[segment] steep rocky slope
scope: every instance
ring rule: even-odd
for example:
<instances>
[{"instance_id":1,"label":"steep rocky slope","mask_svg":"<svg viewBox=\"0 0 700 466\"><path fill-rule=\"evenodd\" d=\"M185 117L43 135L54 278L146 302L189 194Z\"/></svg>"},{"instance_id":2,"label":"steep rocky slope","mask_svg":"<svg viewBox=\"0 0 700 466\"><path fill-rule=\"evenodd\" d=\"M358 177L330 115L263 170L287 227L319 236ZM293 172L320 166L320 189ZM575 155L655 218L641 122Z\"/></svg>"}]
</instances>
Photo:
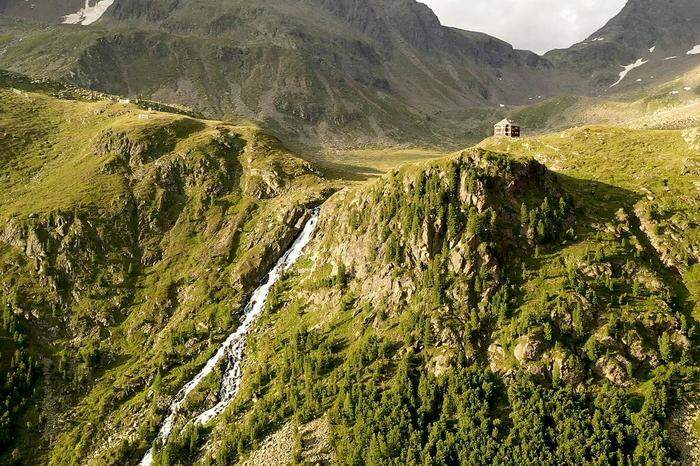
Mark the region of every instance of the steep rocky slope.
<instances>
[{"instance_id":1,"label":"steep rocky slope","mask_svg":"<svg viewBox=\"0 0 700 466\"><path fill-rule=\"evenodd\" d=\"M3 311L0 350L2 371L1 456L3 463L83 464L133 442L146 445L149 422L158 420L158 406L168 400L197 366L200 359L237 325L236 318L244 300L294 237L300 219L332 189L310 166L254 126L238 126L145 109L86 92L67 100L52 96L65 90L3 73L0 91L1 202L0 261L0 301ZM121 465L136 452L132 447L111 458Z\"/></svg>"},{"instance_id":2,"label":"steep rocky slope","mask_svg":"<svg viewBox=\"0 0 700 466\"><path fill-rule=\"evenodd\" d=\"M307 143L348 145L406 143L418 140L458 144L481 139L487 132L471 118L478 109L527 102L528 96L553 94L557 90L549 62L530 52L514 50L509 44L487 35L443 27L431 10L414 0L362 1L285 0L249 3L241 1L153 2L117 0L94 26L46 26L11 18L12 14L43 20L39 13L6 7L7 16L1 19L4 48L0 65L26 73L64 79L77 84L121 95L150 97L157 100L185 104L214 116L246 116L262 121L270 128Z\"/></svg>"},{"instance_id":3,"label":"steep rocky slope","mask_svg":"<svg viewBox=\"0 0 700 466\"><path fill-rule=\"evenodd\" d=\"M237 322L244 301L293 238L311 206L323 205L317 232L299 262L274 285L246 350L242 390L224 412L203 427L185 421L219 400L220 366L202 380L183 406L167 444L155 446L156 464L233 464L283 447L294 461L319 457L346 463L465 463L550 464L621 461L670 463L693 446L670 436L670 419L679 408L694 413L689 400L698 374L695 330L698 308L697 136L695 131L634 131L608 127L587 127L536 138L487 140L479 147L429 162L406 165L370 182L343 185L323 179L316 169L256 127L199 119L182 113L148 110L151 105L2 73L1 166L0 296L3 314L0 348L3 377L2 462L24 464L136 464L149 448L179 389L197 373Z\"/></svg>"},{"instance_id":4,"label":"steep rocky slope","mask_svg":"<svg viewBox=\"0 0 700 466\"><path fill-rule=\"evenodd\" d=\"M551 464L620 461L670 463L679 457L664 426L676 405L683 403L697 376L693 308L697 299L673 266L665 266L634 213L643 196L622 187L554 173L513 147L508 155L476 148L433 163L405 166L368 185L338 193L323 205L319 232L303 262L278 285L251 343L242 393L211 431L185 429L160 455L205 464L238 463L269 434L282 427L252 457L263 457L275 438L284 443L291 418L295 458L303 458L311 448L309 426L327 416L332 430L327 445L341 464L436 461L448 464L490 464L495 459L507 464Z\"/></svg>"}]
</instances>

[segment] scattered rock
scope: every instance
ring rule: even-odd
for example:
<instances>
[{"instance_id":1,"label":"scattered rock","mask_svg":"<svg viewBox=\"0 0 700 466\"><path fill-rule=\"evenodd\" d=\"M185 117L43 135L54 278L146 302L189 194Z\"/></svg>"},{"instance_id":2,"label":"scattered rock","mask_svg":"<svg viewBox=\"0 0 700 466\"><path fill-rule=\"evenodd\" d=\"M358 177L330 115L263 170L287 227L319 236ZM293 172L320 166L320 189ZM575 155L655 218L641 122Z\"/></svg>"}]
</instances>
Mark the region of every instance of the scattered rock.
<instances>
[{"instance_id":1,"label":"scattered rock","mask_svg":"<svg viewBox=\"0 0 700 466\"><path fill-rule=\"evenodd\" d=\"M517 361L522 364L536 359L540 355L541 349L541 341L529 335L524 335L518 338L514 351L514 355Z\"/></svg>"},{"instance_id":2,"label":"scattered rock","mask_svg":"<svg viewBox=\"0 0 700 466\"><path fill-rule=\"evenodd\" d=\"M257 450L253 451L249 457L242 465L246 466L257 466L261 465L272 466L286 466L293 463L295 443L293 423L290 421L279 430L268 437ZM323 465L330 464L333 459L333 455L330 445L330 425L328 419L324 416L301 426L299 430L302 447L301 455L303 464Z\"/></svg>"},{"instance_id":3,"label":"scattered rock","mask_svg":"<svg viewBox=\"0 0 700 466\"><path fill-rule=\"evenodd\" d=\"M628 374L628 367L629 361L621 355L618 354L614 355L607 355L600 358L596 363L596 368L599 373L614 384L622 387L626 387L631 385Z\"/></svg>"}]
</instances>

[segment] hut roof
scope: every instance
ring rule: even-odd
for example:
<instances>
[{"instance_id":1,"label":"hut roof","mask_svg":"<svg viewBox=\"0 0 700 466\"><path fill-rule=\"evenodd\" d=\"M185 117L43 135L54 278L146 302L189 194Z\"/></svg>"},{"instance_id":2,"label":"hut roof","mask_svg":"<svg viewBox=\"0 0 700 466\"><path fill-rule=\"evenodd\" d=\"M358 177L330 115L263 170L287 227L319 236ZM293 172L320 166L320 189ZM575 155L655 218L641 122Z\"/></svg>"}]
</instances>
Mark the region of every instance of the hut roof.
<instances>
[{"instance_id":1,"label":"hut roof","mask_svg":"<svg viewBox=\"0 0 700 466\"><path fill-rule=\"evenodd\" d=\"M516 125L514 122L506 118L496 124L495 126L499 126L512 125L510 126Z\"/></svg>"}]
</instances>

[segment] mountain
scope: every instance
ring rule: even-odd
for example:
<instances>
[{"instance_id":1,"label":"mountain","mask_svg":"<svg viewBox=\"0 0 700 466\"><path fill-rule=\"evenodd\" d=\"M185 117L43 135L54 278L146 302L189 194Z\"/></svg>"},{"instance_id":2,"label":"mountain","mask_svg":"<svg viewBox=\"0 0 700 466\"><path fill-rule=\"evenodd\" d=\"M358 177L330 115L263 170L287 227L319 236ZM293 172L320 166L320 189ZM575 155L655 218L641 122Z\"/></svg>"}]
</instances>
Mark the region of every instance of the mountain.
<instances>
[{"instance_id":1,"label":"mountain","mask_svg":"<svg viewBox=\"0 0 700 466\"><path fill-rule=\"evenodd\" d=\"M235 0L114 0L30 3L0 0L0 65L31 73L0 72L0 465L461 464L697 464L700 459L698 332L700 301L700 65L692 52L671 60L648 60L620 76L620 64L636 63L644 49L652 57L688 48L694 28L667 31L683 2L632 1L604 30L618 35L613 45L599 39L540 57L484 35L443 27L425 6L409 0L297 0L246 2ZM523 139L484 138L495 117L515 117L527 128ZM449 152L444 149L476 138L479 144ZM653 67L658 82L636 81Z\"/></svg>"},{"instance_id":2,"label":"mountain","mask_svg":"<svg viewBox=\"0 0 700 466\"><path fill-rule=\"evenodd\" d=\"M664 438L662 425L671 420L664 401L677 396L685 376L656 364L668 340L692 347L682 336L662 336L670 328L683 328L697 299L697 208L682 208L688 202L697 207L698 152L687 145L682 132L627 132L617 128L589 127L537 140L510 141L499 138L434 162L405 166L367 185L336 194L323 205L317 238L309 245L309 259L279 286L279 294L253 337L248 390L231 410L231 420L245 415L246 422L213 428L204 451L236 461L251 447L255 458L274 458L275 446L247 440L270 424L299 432L274 441L292 446L296 458L312 461L321 448L305 447L304 442L323 437L324 423L331 426L325 443L335 461L460 464L554 464L604 461L673 462L678 438ZM661 232L671 244L686 224L693 224L691 243L672 244L679 263L663 265L653 235ZM694 272L676 266L687 259L684 251L693 251ZM640 395L634 403L620 388L635 386ZM530 157L544 152L554 173ZM683 213L675 226L665 223L678 206ZM677 435L697 436L697 427L682 427ZM694 283L695 297L690 298L684 279ZM187 429L175 445L187 445ZM169 450L185 457L192 449ZM685 163L694 175L676 170ZM299 416L290 421L285 413L294 411ZM644 171L643 188L635 176ZM696 406L687 419L698 419ZM662 163L663 171L646 170Z\"/></svg>"},{"instance_id":3,"label":"mountain","mask_svg":"<svg viewBox=\"0 0 700 466\"><path fill-rule=\"evenodd\" d=\"M138 96L188 105L213 117L244 117L258 119L271 129L308 143L352 142L357 145L390 142L480 139L488 132L473 119L485 109L526 102L530 96L556 93L550 62L530 52L514 50L509 44L487 35L443 27L429 8L412 0L293 0L257 2L202 0L196 2L116 0L93 26L41 26L31 22L3 19L5 49L0 65L17 71L66 80L82 86L119 95ZM5 2L3 12L37 20L51 18L56 22L78 10L74 4L42 1L29 10L23 1Z\"/></svg>"},{"instance_id":4,"label":"mountain","mask_svg":"<svg viewBox=\"0 0 700 466\"><path fill-rule=\"evenodd\" d=\"M625 90L637 89L667 81L700 64L700 28L696 27L700 19L700 4L693 0L629 0L620 13L582 42L567 49L550 51L543 57L552 61L558 68L574 70L584 75L597 90L609 92L613 84ZM622 78L620 74L626 67L630 72Z\"/></svg>"},{"instance_id":5,"label":"mountain","mask_svg":"<svg viewBox=\"0 0 700 466\"><path fill-rule=\"evenodd\" d=\"M2 400L0 461L9 464L136 464L149 449L170 411L172 434L164 445L155 441L156 464L235 464L249 457L261 462L347 460L408 463L443 457L445 463L489 462L554 464L577 461L669 462L692 455L693 431L677 407L693 411L693 381L697 380L694 331L700 298L697 187L700 157L697 130L628 130L598 125L520 141L494 139L437 160L404 165L365 183L335 172L332 180L257 127L226 124L66 85L2 72L0 86L2 152L0 262ZM300 258L270 289L245 349L240 393L206 427L187 422L217 404L231 367L215 363L186 398L179 394L238 326L247 300L320 204L319 222Z\"/></svg>"},{"instance_id":6,"label":"mountain","mask_svg":"<svg viewBox=\"0 0 700 466\"><path fill-rule=\"evenodd\" d=\"M245 118L259 121L267 130L304 147L354 147L405 144L438 146L451 149L475 142L489 134L489 122L504 117L504 109L530 105L556 95L613 96L623 92L645 91L689 71L700 63L700 55L688 54L700 41L695 24L700 17L700 7L695 1L631 0L619 14L587 40L568 49L553 51L541 57L531 52L515 50L509 44L487 35L444 27L429 8L413 0L293 0L256 2L207 0L194 2L129 0L73 2L7 0L0 4L3 52L0 56L0 66L36 76L55 78L100 91L186 105L215 118ZM66 21L83 25L57 25Z\"/></svg>"}]
</instances>

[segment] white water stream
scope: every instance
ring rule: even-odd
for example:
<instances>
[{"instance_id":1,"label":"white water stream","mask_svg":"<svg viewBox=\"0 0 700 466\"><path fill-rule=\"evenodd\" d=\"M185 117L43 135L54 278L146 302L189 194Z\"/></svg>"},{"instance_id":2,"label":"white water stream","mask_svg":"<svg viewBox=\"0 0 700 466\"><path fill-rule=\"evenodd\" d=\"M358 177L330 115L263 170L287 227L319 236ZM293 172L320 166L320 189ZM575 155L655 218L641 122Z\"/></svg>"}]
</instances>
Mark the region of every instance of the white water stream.
<instances>
[{"instance_id":1,"label":"white water stream","mask_svg":"<svg viewBox=\"0 0 700 466\"><path fill-rule=\"evenodd\" d=\"M182 387L169 407L168 414L161 426L156 439L165 443L170 435L177 414L189 394L214 368L222 359L226 358L226 365L220 390L219 401L216 405L196 417L193 422L205 423L219 415L228 405L238 392L242 378L242 365L247 334L258 315L262 312L267 297L271 288L285 271L291 267L299 258L304 248L313 236L318 220L319 208L312 210L312 215L295 241L270 271L265 282L255 290L244 310L243 320L234 333L230 334L213 357L209 359L205 365L195 377ZM141 460L141 466L151 466L153 459L153 445Z\"/></svg>"}]
</instances>

